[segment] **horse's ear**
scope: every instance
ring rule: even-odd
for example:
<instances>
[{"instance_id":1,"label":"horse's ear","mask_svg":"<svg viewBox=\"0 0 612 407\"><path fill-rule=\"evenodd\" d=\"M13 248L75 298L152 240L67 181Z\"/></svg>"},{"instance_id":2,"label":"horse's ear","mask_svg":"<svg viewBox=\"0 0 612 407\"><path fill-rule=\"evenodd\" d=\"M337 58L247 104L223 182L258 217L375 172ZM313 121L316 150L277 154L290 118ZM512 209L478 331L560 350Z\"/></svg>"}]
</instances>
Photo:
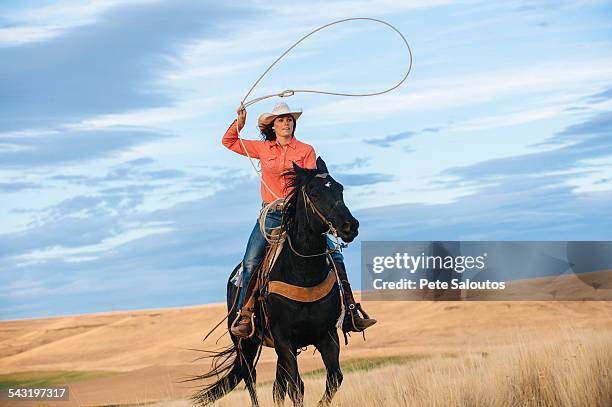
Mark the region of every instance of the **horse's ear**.
<instances>
[{"instance_id":1,"label":"horse's ear","mask_svg":"<svg viewBox=\"0 0 612 407\"><path fill-rule=\"evenodd\" d=\"M326 165L322 158L319 156L316 161L317 169L323 173L328 173L328 170Z\"/></svg>"},{"instance_id":2,"label":"horse's ear","mask_svg":"<svg viewBox=\"0 0 612 407\"><path fill-rule=\"evenodd\" d=\"M293 170L298 177L304 175L305 171L304 169L295 163L295 161L292 162L293 168Z\"/></svg>"}]
</instances>

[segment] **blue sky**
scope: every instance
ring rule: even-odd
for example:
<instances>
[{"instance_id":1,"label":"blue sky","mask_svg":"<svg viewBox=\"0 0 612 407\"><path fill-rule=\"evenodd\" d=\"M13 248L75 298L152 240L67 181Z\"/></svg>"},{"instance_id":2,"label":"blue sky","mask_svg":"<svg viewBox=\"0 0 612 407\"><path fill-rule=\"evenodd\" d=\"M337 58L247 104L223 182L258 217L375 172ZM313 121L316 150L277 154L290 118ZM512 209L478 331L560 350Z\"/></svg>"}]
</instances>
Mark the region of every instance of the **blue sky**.
<instances>
[{"instance_id":1,"label":"blue sky","mask_svg":"<svg viewBox=\"0 0 612 407\"><path fill-rule=\"evenodd\" d=\"M0 9L0 319L8 319L115 310L188 305L222 301L227 275L240 258L259 209L259 184L247 160L221 147L220 138L235 115L235 108L256 78L281 52L310 30L336 19L363 16L388 20L405 34L415 55L412 74L402 87L386 95L367 98L297 95L285 101L303 112L296 136L313 146L346 188L345 200L361 223L359 239L345 253L352 281L359 286L359 240L610 240L612 231L612 4L601 1L431 1L241 2L85 0L4 2ZM407 61L400 39L386 27L371 23L349 23L320 32L294 50L253 92L254 97L291 88L365 92L382 90L401 78ZM244 137L257 138L256 117L277 102L270 99L250 108Z\"/></svg>"}]
</instances>

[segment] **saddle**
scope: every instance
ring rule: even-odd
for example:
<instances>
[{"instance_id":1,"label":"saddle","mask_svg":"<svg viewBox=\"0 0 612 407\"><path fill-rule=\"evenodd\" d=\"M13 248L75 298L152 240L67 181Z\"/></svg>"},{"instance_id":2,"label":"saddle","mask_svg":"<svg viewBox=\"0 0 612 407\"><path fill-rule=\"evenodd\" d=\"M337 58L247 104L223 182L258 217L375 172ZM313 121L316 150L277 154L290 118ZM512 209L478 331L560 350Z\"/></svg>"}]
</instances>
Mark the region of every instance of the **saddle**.
<instances>
[{"instance_id":1,"label":"saddle","mask_svg":"<svg viewBox=\"0 0 612 407\"><path fill-rule=\"evenodd\" d=\"M323 298L330 293L334 286L339 281L335 271L331 268L325 280L315 286L309 287L302 287L279 281L269 281L269 275L284 246L285 234L280 228L272 229L272 242L268 246L263 261L250 279L245 298L245 307L256 310L251 316L252 333L260 339L264 346L274 348L274 343L269 326L265 303L265 298L270 294L276 294L295 301L304 302L314 302ZM255 307L257 301L259 306Z\"/></svg>"}]
</instances>

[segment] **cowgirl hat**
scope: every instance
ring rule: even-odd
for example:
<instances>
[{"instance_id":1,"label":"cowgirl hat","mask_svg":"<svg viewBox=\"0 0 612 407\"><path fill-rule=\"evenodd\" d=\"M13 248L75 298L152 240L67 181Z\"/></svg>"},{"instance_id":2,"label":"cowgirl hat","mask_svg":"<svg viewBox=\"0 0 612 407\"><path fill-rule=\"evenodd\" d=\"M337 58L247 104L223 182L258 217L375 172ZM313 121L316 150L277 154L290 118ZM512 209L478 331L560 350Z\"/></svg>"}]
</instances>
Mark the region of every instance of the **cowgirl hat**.
<instances>
[{"instance_id":1,"label":"cowgirl hat","mask_svg":"<svg viewBox=\"0 0 612 407\"><path fill-rule=\"evenodd\" d=\"M258 120L258 126L261 131L267 126L273 122L278 116L290 114L296 122L303 112L292 112L288 105L284 102L280 102L275 105L271 113L265 113L260 116Z\"/></svg>"}]
</instances>

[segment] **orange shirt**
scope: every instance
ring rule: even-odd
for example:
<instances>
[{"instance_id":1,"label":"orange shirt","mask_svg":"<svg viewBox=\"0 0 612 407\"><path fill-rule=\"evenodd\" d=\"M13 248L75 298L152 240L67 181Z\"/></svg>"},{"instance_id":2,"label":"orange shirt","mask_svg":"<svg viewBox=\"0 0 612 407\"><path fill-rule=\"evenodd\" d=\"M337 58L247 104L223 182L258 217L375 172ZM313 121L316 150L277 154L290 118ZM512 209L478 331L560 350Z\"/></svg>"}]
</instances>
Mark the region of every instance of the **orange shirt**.
<instances>
[{"instance_id":1,"label":"orange shirt","mask_svg":"<svg viewBox=\"0 0 612 407\"><path fill-rule=\"evenodd\" d=\"M260 159L262 179L278 197L285 198L290 190L285 189L286 181L286 177L281 175L284 171L292 169L292 162L303 168L313 169L316 168L316 155L313 147L299 141L294 136L286 146L282 146L275 141L253 140L248 140L242 139L243 143L247 150L251 158ZM222 139L222 144L229 149L239 154L247 156L239 140L236 125L236 120L229 127ZM263 202L271 202L276 199L262 183L261 188L261 194Z\"/></svg>"}]
</instances>

